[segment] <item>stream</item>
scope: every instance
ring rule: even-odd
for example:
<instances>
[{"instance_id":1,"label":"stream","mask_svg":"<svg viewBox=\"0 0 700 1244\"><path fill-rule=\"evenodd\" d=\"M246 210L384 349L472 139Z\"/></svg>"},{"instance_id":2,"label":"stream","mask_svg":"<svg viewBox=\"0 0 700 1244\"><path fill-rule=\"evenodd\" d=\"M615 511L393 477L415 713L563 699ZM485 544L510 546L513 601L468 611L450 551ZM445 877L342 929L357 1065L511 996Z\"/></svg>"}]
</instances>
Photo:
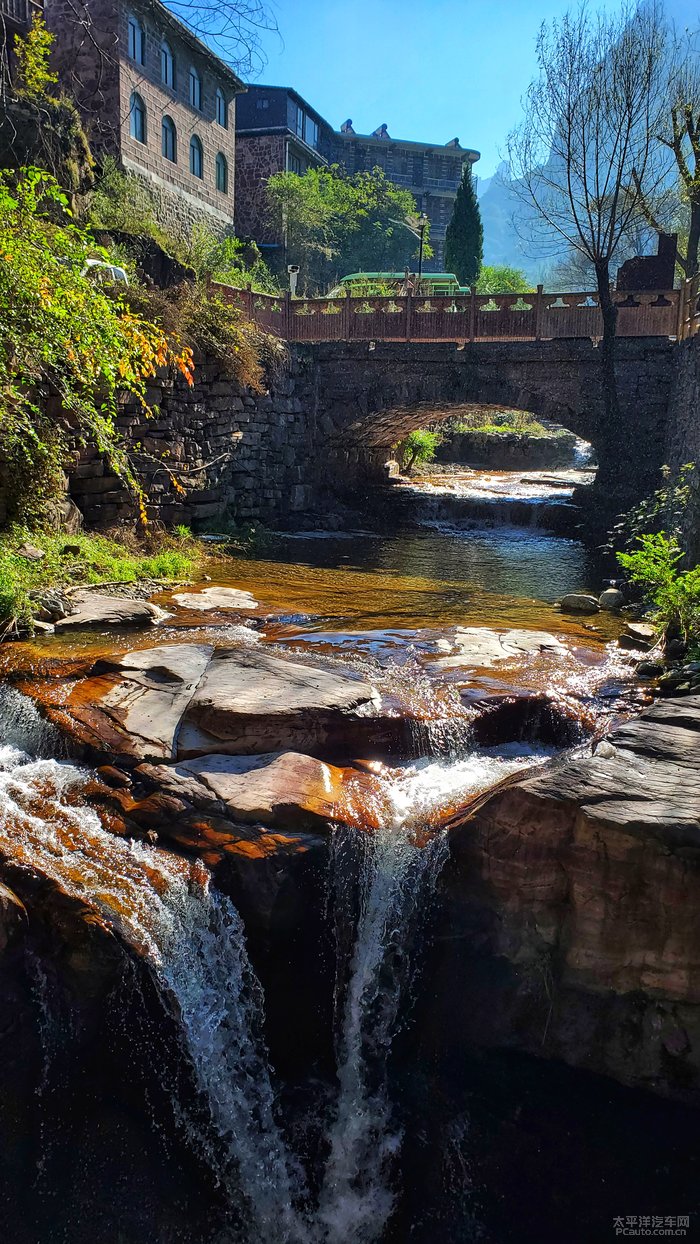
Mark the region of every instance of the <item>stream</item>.
<instances>
[{"instance_id":1,"label":"stream","mask_svg":"<svg viewBox=\"0 0 700 1244\"><path fill-rule=\"evenodd\" d=\"M19 644L4 668L96 659L161 643L260 650L373 682L388 702L423 715L414 757L345 760L373 779L360 799L358 823L337 826L327 845L307 844L314 911L303 935L250 920L250 888L239 867L222 886L197 853L115 831L92 797L96 776L26 695L5 686L0 697L0 858L12 861L7 884L36 878L125 950L137 973L110 987L96 1023L108 1072L119 1077L142 1052L114 1026L114 998L127 996L148 1043L167 1012L157 1068L144 1071L125 1114L137 1119L145 1099L151 1119L142 1142L136 1122L107 1124L108 1163L99 1158L91 1182L83 1139L66 1157L82 1106L73 1103L61 986L42 984L40 1006L25 1022L39 1027L37 1102L57 1103L1 1189L13 1241L23 1244L94 1241L106 1244L395 1244L441 1238L450 1244L593 1238L557 1211L527 1225L508 1222L515 1193L534 1216L513 1106L518 1100L545 1171L560 1148L565 1166L553 1196L557 1204L575 1161L592 1163L570 1205L579 1214L597 1176L595 1134L614 1107L629 1123L644 1111L633 1094L616 1086L590 1089L572 1073L468 1060L451 1079L444 1070L415 1063L411 1047L414 1013L425 1005L424 967L439 879L450 851L446 815L470 798L586 737L595 724L627 714L636 702L628 664L615 646L620 619L561 614L556 603L568 590L600 590L595 567L580 544L546 529L546 506L566 504L582 473L528 473L527 478L468 472L405 486L412 509L412 523L388 533L302 531L277 534L253 555L211 564L215 585L249 592L256 603L245 623L164 592L156 600L168 613L157 632L86 632ZM475 706L513 702L524 694L552 705L547 738L538 726L505 725L495 741L474 735ZM553 642L494 661L465 661L463 637L485 629L549 634ZM303 1012L309 995L275 983L302 963L322 989L314 1023L291 1014L280 1024L286 1006ZM656 1146L637 1138L620 1186L639 1197L657 1159ZM573 1114L553 1128L549 1112L561 1090L584 1115L578 1158L570 1136ZM686 1126L667 1107L651 1103L646 1117L666 1139ZM12 1182L31 1166L33 1195L13 1201ZM98 1068L85 1073L89 1101L105 1102ZM116 1105L98 1109L118 1121Z\"/></svg>"}]
</instances>

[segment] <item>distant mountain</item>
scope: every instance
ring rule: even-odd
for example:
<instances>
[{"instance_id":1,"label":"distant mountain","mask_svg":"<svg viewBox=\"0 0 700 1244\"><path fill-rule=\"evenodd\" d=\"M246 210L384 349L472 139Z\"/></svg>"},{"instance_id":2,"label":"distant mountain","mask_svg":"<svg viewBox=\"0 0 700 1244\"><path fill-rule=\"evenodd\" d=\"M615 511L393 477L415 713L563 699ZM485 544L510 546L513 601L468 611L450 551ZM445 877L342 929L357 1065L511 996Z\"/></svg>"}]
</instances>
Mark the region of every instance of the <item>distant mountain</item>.
<instances>
[{"instance_id":1,"label":"distant mountain","mask_svg":"<svg viewBox=\"0 0 700 1244\"><path fill-rule=\"evenodd\" d=\"M484 265L508 265L522 269L534 284L543 279L555 260L551 252L558 249L556 234L543 227L534 210L518 196L507 162L503 162L494 176L479 181L477 188L484 232Z\"/></svg>"}]
</instances>

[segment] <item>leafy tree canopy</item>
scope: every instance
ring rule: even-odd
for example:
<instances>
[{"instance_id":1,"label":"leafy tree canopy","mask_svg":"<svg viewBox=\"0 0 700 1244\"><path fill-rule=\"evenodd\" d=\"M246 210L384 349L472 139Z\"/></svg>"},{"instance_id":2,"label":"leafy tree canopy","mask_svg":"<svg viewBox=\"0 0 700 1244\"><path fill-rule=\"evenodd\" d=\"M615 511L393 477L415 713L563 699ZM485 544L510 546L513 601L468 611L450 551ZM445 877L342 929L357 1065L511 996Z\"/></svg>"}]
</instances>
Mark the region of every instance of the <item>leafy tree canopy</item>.
<instances>
[{"instance_id":1,"label":"leafy tree canopy","mask_svg":"<svg viewBox=\"0 0 700 1244\"><path fill-rule=\"evenodd\" d=\"M360 271L398 271L415 264L419 243L401 222L417 215L416 203L410 192L393 184L380 169L348 175L338 166L312 168L303 174L275 173L267 182L268 201L272 213L285 233L287 262L300 264L301 287L313 290L327 287L341 276ZM432 257L427 228L423 258Z\"/></svg>"},{"instance_id":2,"label":"leafy tree canopy","mask_svg":"<svg viewBox=\"0 0 700 1244\"><path fill-rule=\"evenodd\" d=\"M527 293L533 290L524 273L519 269L505 265L485 265L481 269L476 285L476 293L481 294L504 293Z\"/></svg>"}]
</instances>

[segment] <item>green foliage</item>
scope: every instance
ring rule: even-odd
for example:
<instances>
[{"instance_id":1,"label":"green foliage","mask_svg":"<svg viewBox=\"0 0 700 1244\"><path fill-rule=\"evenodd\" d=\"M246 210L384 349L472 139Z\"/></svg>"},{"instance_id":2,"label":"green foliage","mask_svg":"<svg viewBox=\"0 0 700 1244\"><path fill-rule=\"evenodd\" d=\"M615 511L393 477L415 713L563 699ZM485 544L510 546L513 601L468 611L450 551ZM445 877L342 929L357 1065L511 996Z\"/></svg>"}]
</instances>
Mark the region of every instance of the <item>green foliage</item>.
<instances>
[{"instance_id":1,"label":"green foliage","mask_svg":"<svg viewBox=\"0 0 700 1244\"><path fill-rule=\"evenodd\" d=\"M0 621L14 620L28 624L38 605L34 595L47 588L104 582L134 582L141 579L169 580L189 578L204 555L202 546L190 536L157 536L131 549L112 539L95 534L79 533L75 535L32 533L26 528L15 526L0 538ZM40 547L45 556L40 560L29 560L19 552L28 541Z\"/></svg>"},{"instance_id":2,"label":"green foliage","mask_svg":"<svg viewBox=\"0 0 700 1244\"><path fill-rule=\"evenodd\" d=\"M29 29L24 36L16 35L14 42L15 64L13 75L13 84L18 95L24 95L33 99L40 99L48 94L48 89L57 85L58 81L57 74L50 68L50 55L55 37L48 31L40 14L35 12Z\"/></svg>"},{"instance_id":3,"label":"green foliage","mask_svg":"<svg viewBox=\"0 0 700 1244\"><path fill-rule=\"evenodd\" d=\"M667 465L662 468L663 483L661 487L621 517L612 529L606 547L609 551L629 549L641 536L663 532L678 542L682 540L689 511L695 503L698 485L697 465L693 462L683 465L675 477Z\"/></svg>"},{"instance_id":4,"label":"green foliage","mask_svg":"<svg viewBox=\"0 0 700 1244\"><path fill-rule=\"evenodd\" d=\"M262 390L266 366L272 370L284 359L284 347L278 338L264 332L256 323L246 319L242 311L225 300L223 295L204 282L185 282L165 290L149 287L134 282L127 288L119 287L114 290L122 305L127 306L140 317L155 321L168 338L184 341L199 353L219 362L228 375L258 392Z\"/></svg>"},{"instance_id":5,"label":"green foliage","mask_svg":"<svg viewBox=\"0 0 700 1244\"><path fill-rule=\"evenodd\" d=\"M417 215L416 203L410 192L393 184L380 169L348 175L339 165L326 168L311 168L303 174L280 173L268 178L267 193L271 214L287 238L287 262L300 264L301 287L314 291L334 284L339 276L361 271L397 271L412 263L418 252L418 241L400 222ZM433 254L426 229L423 257L430 258Z\"/></svg>"},{"instance_id":6,"label":"green foliage","mask_svg":"<svg viewBox=\"0 0 700 1244\"><path fill-rule=\"evenodd\" d=\"M112 156L104 158L93 189L85 206L86 217L91 229L123 232L134 236L151 238L167 253L179 259L185 242L184 236L174 236L159 223L157 202L144 179L135 174L123 172Z\"/></svg>"},{"instance_id":7,"label":"green foliage","mask_svg":"<svg viewBox=\"0 0 700 1244\"><path fill-rule=\"evenodd\" d=\"M474 187L471 164L467 161L464 166L461 183L458 189L451 218L446 231L445 244L445 266L447 271L454 272L462 286L471 286L476 282L481 270L483 255L483 229L478 201Z\"/></svg>"},{"instance_id":8,"label":"green foliage","mask_svg":"<svg viewBox=\"0 0 700 1244\"><path fill-rule=\"evenodd\" d=\"M434 460L437 449L442 440L442 433L425 429L418 429L413 431L402 441L397 450L402 471L407 474L416 466L425 465Z\"/></svg>"},{"instance_id":9,"label":"green foliage","mask_svg":"<svg viewBox=\"0 0 700 1244\"><path fill-rule=\"evenodd\" d=\"M505 265L484 265L481 269L476 285L476 292L483 295L498 293L525 293L532 292L532 287L523 272L516 268Z\"/></svg>"},{"instance_id":10,"label":"green foliage","mask_svg":"<svg viewBox=\"0 0 700 1244\"><path fill-rule=\"evenodd\" d=\"M700 638L700 565L684 572L679 569L684 553L676 538L663 532L638 536L636 542L639 547L630 552L617 554L617 559L631 582L641 587L653 609L655 620L664 637L673 638L680 637L685 644L695 644Z\"/></svg>"},{"instance_id":11,"label":"green foliage","mask_svg":"<svg viewBox=\"0 0 700 1244\"><path fill-rule=\"evenodd\" d=\"M490 418L481 411L476 411L472 415L462 416L446 425L452 433L477 433L499 434L516 433L531 437L565 437L570 434L563 428L548 428L537 420L531 413L522 411L494 411Z\"/></svg>"},{"instance_id":12,"label":"green foliage","mask_svg":"<svg viewBox=\"0 0 700 1244\"><path fill-rule=\"evenodd\" d=\"M44 169L55 177L62 188L70 194L84 192L92 182L93 161L86 135L75 102L61 92L56 93L57 77L50 67L50 53L54 38L47 30L41 17L36 13L26 34L15 36L12 80L5 91L0 116L0 169L21 169L27 166L36 166Z\"/></svg>"},{"instance_id":13,"label":"green foliage","mask_svg":"<svg viewBox=\"0 0 700 1244\"><path fill-rule=\"evenodd\" d=\"M95 251L89 235L72 223L67 200L52 177L36 169L25 169L20 177L0 173L0 450L12 478L23 481L23 492L31 492L29 480L58 470L63 455L57 415L108 454L116 471L130 484L135 481L115 426L120 394L128 393L147 410L146 384L159 368L174 363L191 380L191 353L178 341L172 341L149 320L130 311L121 300L83 275L87 256Z\"/></svg>"},{"instance_id":14,"label":"green foliage","mask_svg":"<svg viewBox=\"0 0 700 1244\"><path fill-rule=\"evenodd\" d=\"M194 270L198 278L218 281L241 289L250 284L255 291L272 294L280 294L279 285L270 271L255 243L247 243L233 236L219 237L202 221L194 225L188 247L185 252L185 260Z\"/></svg>"}]
</instances>

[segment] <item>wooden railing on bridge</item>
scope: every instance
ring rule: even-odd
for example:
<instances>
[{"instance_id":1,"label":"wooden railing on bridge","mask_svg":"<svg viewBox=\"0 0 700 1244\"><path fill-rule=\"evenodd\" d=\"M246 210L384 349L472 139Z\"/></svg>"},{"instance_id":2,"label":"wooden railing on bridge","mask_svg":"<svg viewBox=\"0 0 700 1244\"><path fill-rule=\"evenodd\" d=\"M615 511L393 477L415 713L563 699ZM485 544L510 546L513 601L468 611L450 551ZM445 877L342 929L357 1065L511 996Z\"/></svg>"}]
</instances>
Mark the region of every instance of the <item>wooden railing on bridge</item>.
<instances>
[{"instance_id":1,"label":"wooden railing on bridge","mask_svg":"<svg viewBox=\"0 0 700 1244\"><path fill-rule=\"evenodd\" d=\"M289 295L276 296L216 284L218 293L242 308L257 324L291 342L351 341L360 340L429 342L517 341L564 338L599 338L602 334L602 322L597 293L546 293L541 286L532 294L351 297L349 292L340 297L291 299ZM680 337L698 331L697 286L694 300L682 290L614 294L618 309L617 332L622 337Z\"/></svg>"}]
</instances>

